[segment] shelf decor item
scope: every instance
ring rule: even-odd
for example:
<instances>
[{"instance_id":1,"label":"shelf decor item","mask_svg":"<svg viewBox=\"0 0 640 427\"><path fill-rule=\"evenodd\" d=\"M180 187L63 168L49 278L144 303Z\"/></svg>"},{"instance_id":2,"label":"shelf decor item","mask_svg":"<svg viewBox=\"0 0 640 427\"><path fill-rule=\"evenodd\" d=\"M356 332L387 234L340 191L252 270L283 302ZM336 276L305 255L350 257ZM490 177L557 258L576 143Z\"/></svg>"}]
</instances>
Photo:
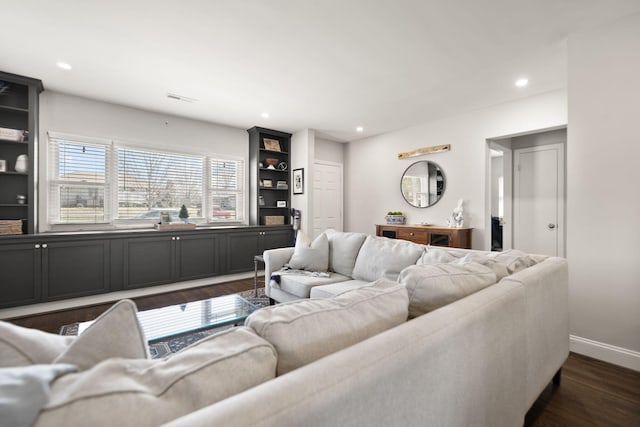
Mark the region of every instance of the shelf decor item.
<instances>
[{"instance_id":1,"label":"shelf decor item","mask_svg":"<svg viewBox=\"0 0 640 427\"><path fill-rule=\"evenodd\" d=\"M298 169L294 169L293 172L293 194L304 194L304 170L305 169L302 168Z\"/></svg>"},{"instance_id":2,"label":"shelf decor item","mask_svg":"<svg viewBox=\"0 0 640 427\"><path fill-rule=\"evenodd\" d=\"M278 180L276 184L276 188L279 189L288 189L288 186L287 181Z\"/></svg>"},{"instance_id":3,"label":"shelf decor item","mask_svg":"<svg viewBox=\"0 0 640 427\"><path fill-rule=\"evenodd\" d=\"M284 224L284 216L280 216L266 215L268 216L264 216L264 225L280 225Z\"/></svg>"},{"instance_id":4,"label":"shelf decor item","mask_svg":"<svg viewBox=\"0 0 640 427\"><path fill-rule=\"evenodd\" d=\"M385 219L387 224L392 224L401 225L405 224L406 218L403 214L402 212L397 212L389 211L385 217Z\"/></svg>"},{"instance_id":5,"label":"shelf decor item","mask_svg":"<svg viewBox=\"0 0 640 427\"><path fill-rule=\"evenodd\" d=\"M284 200L278 200L276 206L279 208L286 208L287 206L287 202Z\"/></svg>"},{"instance_id":6,"label":"shelf decor item","mask_svg":"<svg viewBox=\"0 0 640 427\"><path fill-rule=\"evenodd\" d=\"M7 164L6 160L2 159L0 159L0 172L6 172L7 170Z\"/></svg>"},{"instance_id":7,"label":"shelf decor item","mask_svg":"<svg viewBox=\"0 0 640 427\"><path fill-rule=\"evenodd\" d=\"M183 204L181 207L179 214L179 218L182 219L185 224L188 223L189 214L187 209L185 205Z\"/></svg>"},{"instance_id":8,"label":"shelf decor item","mask_svg":"<svg viewBox=\"0 0 640 427\"><path fill-rule=\"evenodd\" d=\"M268 138L263 138L263 141L265 150L281 152L281 147L279 141L274 139Z\"/></svg>"},{"instance_id":9,"label":"shelf decor item","mask_svg":"<svg viewBox=\"0 0 640 427\"><path fill-rule=\"evenodd\" d=\"M14 168L16 172L24 173L28 172L28 157L26 154L22 154L18 156L15 164L15 168Z\"/></svg>"},{"instance_id":10,"label":"shelf decor item","mask_svg":"<svg viewBox=\"0 0 640 427\"><path fill-rule=\"evenodd\" d=\"M273 188L273 184L272 180L263 180L263 187L266 188Z\"/></svg>"}]
</instances>

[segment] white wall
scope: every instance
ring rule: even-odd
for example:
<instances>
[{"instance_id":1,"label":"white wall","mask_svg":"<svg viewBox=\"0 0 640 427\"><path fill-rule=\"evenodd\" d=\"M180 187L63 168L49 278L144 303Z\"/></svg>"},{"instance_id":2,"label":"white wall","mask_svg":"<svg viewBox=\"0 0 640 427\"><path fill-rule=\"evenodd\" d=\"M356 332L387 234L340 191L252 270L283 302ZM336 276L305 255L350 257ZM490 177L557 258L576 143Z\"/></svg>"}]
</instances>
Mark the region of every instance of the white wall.
<instances>
[{"instance_id":1,"label":"white wall","mask_svg":"<svg viewBox=\"0 0 640 427\"><path fill-rule=\"evenodd\" d=\"M324 161L342 164L344 164L344 154L345 144L343 143L328 140L317 138L315 140L315 160L319 160Z\"/></svg>"},{"instance_id":2,"label":"white wall","mask_svg":"<svg viewBox=\"0 0 640 427\"><path fill-rule=\"evenodd\" d=\"M39 171L39 219L40 231L44 231L46 224L46 179L47 143L47 132L52 131L86 137L91 137L122 141L169 150L190 151L195 150L241 158L248 162L248 135L246 130L146 111L46 90L40 96L40 111L39 122L40 126ZM244 204L248 207L248 194Z\"/></svg>"},{"instance_id":3,"label":"white wall","mask_svg":"<svg viewBox=\"0 0 640 427\"><path fill-rule=\"evenodd\" d=\"M311 210L313 205L312 202L311 186L313 173L313 161L315 154L315 132L309 128L292 134L291 145L292 145L290 158L291 170L302 168L304 169L304 194L293 194L293 184L291 187L291 208L301 210L301 230L310 237L312 234L312 215Z\"/></svg>"},{"instance_id":4,"label":"white wall","mask_svg":"<svg viewBox=\"0 0 640 427\"><path fill-rule=\"evenodd\" d=\"M637 14L613 25L571 37L569 41L569 122L567 152L567 191L568 195L567 224L567 253L570 269L570 301L572 350L640 370L640 196L640 125L640 15Z\"/></svg>"},{"instance_id":5,"label":"white wall","mask_svg":"<svg viewBox=\"0 0 640 427\"><path fill-rule=\"evenodd\" d=\"M563 90L549 93L514 102L474 111L378 136L348 143L345 152L345 230L375 233L375 224L384 222L386 211L402 211L406 214L408 223L427 222L443 226L459 198L464 198L465 226L474 227L473 238L473 248L490 249L490 228L487 229L489 210L484 208L491 200L485 200L485 184L488 179L490 159L486 139L494 138L561 126L567 124L566 103L566 94ZM432 160L443 168L446 179L446 188L442 199L434 206L422 209L412 207L405 202L400 192L400 180L404 171L409 165L418 160ZM451 151L422 156L404 160L397 160L397 153L439 144L451 144Z\"/></svg>"}]
</instances>

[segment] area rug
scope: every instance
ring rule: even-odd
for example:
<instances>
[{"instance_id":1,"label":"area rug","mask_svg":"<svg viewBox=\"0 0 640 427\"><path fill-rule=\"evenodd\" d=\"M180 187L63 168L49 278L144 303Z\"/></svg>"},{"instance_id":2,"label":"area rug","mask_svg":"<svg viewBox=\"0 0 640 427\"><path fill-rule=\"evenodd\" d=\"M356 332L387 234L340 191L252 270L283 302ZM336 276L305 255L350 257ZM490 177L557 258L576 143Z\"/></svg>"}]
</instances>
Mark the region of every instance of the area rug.
<instances>
[{"instance_id":1,"label":"area rug","mask_svg":"<svg viewBox=\"0 0 640 427\"><path fill-rule=\"evenodd\" d=\"M202 339L233 326L234 325L227 325L221 327L192 332L157 341L148 344L151 357L154 359L162 358L177 352ZM259 288L257 297L254 290L245 291L238 294L259 308L268 306L270 303L269 297L264 294L264 288ZM61 326L60 335L78 335L78 322L73 324Z\"/></svg>"}]
</instances>

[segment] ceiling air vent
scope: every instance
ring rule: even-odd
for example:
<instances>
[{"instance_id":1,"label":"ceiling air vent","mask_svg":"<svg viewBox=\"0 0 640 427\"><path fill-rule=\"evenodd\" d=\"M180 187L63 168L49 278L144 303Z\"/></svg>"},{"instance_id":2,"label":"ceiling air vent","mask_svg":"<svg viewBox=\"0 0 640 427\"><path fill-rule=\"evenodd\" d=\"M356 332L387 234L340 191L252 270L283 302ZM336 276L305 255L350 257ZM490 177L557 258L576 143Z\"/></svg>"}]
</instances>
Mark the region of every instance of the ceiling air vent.
<instances>
[{"instance_id":1,"label":"ceiling air vent","mask_svg":"<svg viewBox=\"0 0 640 427\"><path fill-rule=\"evenodd\" d=\"M172 93L167 93L167 96L168 98L176 100L191 103L193 103L198 100L197 99L184 96Z\"/></svg>"}]
</instances>

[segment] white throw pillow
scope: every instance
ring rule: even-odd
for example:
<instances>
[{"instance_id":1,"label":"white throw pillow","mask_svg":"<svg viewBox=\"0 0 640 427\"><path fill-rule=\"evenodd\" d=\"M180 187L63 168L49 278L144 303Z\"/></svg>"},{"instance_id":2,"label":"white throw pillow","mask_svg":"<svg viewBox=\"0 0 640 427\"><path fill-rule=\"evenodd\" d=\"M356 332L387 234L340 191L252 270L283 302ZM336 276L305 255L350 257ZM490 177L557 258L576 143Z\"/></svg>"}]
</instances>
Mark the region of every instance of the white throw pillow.
<instances>
[{"instance_id":1,"label":"white throw pillow","mask_svg":"<svg viewBox=\"0 0 640 427\"><path fill-rule=\"evenodd\" d=\"M229 329L201 340L181 351L164 359L133 359L111 358L100 363L88 370L63 376L52 383L50 399L33 426L134 426L139 427L160 425L241 392L275 377L277 355L273 346L247 328L239 327Z\"/></svg>"},{"instance_id":2,"label":"white throw pillow","mask_svg":"<svg viewBox=\"0 0 640 427\"><path fill-rule=\"evenodd\" d=\"M128 358L141 358L145 359L149 357L148 345L141 326L137 317L137 308L134 302L130 300L120 300L100 316L61 354L55 359L54 363L66 363L78 366L80 370L87 370L99 362L113 357Z\"/></svg>"},{"instance_id":3,"label":"white throw pillow","mask_svg":"<svg viewBox=\"0 0 640 427\"><path fill-rule=\"evenodd\" d=\"M35 364L46 364L50 363L68 347L77 337L62 336L33 329L18 326L8 322L0 321L0 367L10 367L25 366Z\"/></svg>"},{"instance_id":4,"label":"white throw pillow","mask_svg":"<svg viewBox=\"0 0 640 427\"><path fill-rule=\"evenodd\" d=\"M298 231L294 253L289 262L288 266L293 269L320 272L326 272L328 268L329 256L329 245L327 237L325 233L320 234L312 243L310 239L303 231Z\"/></svg>"},{"instance_id":5,"label":"white throw pillow","mask_svg":"<svg viewBox=\"0 0 640 427\"><path fill-rule=\"evenodd\" d=\"M278 356L277 374L281 375L398 325L406 321L408 301L407 290L402 286L392 282L382 280L365 287L346 292L334 298L301 300L265 307L253 313L247 318L245 325L251 327L258 334L275 346Z\"/></svg>"},{"instance_id":6,"label":"white throw pillow","mask_svg":"<svg viewBox=\"0 0 640 427\"><path fill-rule=\"evenodd\" d=\"M409 298L409 318L414 318L439 308L480 290L496 282L496 274L489 268L476 263L470 263L462 265L446 264L411 266L403 270L398 278L398 282L407 287Z\"/></svg>"}]
</instances>

